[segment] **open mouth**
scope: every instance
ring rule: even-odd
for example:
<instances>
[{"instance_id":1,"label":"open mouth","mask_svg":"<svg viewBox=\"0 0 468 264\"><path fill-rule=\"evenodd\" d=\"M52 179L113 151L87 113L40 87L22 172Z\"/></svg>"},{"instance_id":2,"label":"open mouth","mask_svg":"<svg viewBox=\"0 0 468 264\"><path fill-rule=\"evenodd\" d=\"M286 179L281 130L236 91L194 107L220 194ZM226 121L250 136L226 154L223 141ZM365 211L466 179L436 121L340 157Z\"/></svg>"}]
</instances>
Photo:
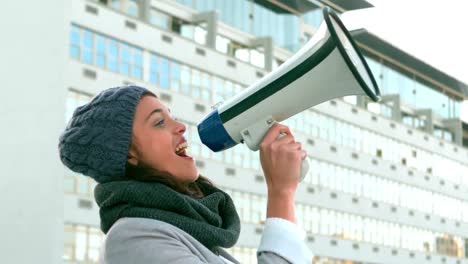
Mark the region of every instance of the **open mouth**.
<instances>
[{"instance_id":1,"label":"open mouth","mask_svg":"<svg viewBox=\"0 0 468 264\"><path fill-rule=\"evenodd\" d=\"M178 156L185 157L189 157L186 152L186 150L188 146L186 142L185 142L181 144L179 144L176 148L175 152Z\"/></svg>"}]
</instances>

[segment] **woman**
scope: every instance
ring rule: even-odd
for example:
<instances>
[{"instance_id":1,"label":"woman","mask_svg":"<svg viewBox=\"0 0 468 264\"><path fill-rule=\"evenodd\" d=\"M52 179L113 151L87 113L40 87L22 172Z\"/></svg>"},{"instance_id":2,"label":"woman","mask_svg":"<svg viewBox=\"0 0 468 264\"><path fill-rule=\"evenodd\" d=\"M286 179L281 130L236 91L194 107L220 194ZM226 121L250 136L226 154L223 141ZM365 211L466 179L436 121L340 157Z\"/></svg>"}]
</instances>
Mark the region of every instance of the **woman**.
<instances>
[{"instance_id":1,"label":"woman","mask_svg":"<svg viewBox=\"0 0 468 264\"><path fill-rule=\"evenodd\" d=\"M92 177L98 184L95 189L95 199L100 208L101 228L107 236L101 252L101 263L112 264L177 263L240 263L222 249L234 246L240 234L240 221L232 200L226 193L212 185L209 180L199 175L194 161L185 151L188 145L184 137L186 126L172 117L168 108L149 90L136 86L127 86L107 89L98 94L88 103L76 109L67 127L60 137L59 144L60 157L63 163L73 171ZM304 243L304 232L294 224L294 196L298 183L300 163L306 154L286 126L276 124L269 131L260 145L260 158L268 189L267 217L257 255L258 263L311 263L311 255ZM287 135L277 140L280 133Z\"/></svg>"}]
</instances>

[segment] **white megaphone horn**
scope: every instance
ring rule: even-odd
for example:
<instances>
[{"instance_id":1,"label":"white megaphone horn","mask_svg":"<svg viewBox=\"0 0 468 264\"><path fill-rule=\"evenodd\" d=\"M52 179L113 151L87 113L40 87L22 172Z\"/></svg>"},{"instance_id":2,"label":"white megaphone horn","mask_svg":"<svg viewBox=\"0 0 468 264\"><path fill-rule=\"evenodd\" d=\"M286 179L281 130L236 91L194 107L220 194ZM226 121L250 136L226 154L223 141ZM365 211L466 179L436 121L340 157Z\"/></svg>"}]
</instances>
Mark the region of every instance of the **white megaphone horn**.
<instances>
[{"instance_id":1,"label":"white megaphone horn","mask_svg":"<svg viewBox=\"0 0 468 264\"><path fill-rule=\"evenodd\" d=\"M256 151L262 139L274 122L280 122L296 114L328 100L349 95L367 95L374 101L379 101L380 94L377 84L365 60L358 47L336 13L326 6L323 10L324 20L310 41L282 65L235 96L220 104L198 124L198 131L201 141L214 152L221 151L232 147L239 143L246 143L250 149ZM305 159L302 164L300 180L302 180L308 171L308 163Z\"/></svg>"}]
</instances>

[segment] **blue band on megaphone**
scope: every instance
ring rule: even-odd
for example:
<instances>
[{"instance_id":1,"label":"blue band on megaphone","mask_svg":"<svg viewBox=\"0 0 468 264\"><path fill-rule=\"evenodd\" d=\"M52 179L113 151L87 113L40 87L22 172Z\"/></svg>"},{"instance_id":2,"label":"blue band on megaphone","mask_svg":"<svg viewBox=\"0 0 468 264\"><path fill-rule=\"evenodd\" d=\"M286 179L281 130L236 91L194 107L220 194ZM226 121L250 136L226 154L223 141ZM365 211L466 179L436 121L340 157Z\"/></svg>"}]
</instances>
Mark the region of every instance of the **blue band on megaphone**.
<instances>
[{"instance_id":1,"label":"blue band on megaphone","mask_svg":"<svg viewBox=\"0 0 468 264\"><path fill-rule=\"evenodd\" d=\"M233 140L224 127L219 115L218 110L214 110L202 121L197 125L199 136L203 144L210 148L211 150L216 152L224 150L232 147L238 144Z\"/></svg>"}]
</instances>

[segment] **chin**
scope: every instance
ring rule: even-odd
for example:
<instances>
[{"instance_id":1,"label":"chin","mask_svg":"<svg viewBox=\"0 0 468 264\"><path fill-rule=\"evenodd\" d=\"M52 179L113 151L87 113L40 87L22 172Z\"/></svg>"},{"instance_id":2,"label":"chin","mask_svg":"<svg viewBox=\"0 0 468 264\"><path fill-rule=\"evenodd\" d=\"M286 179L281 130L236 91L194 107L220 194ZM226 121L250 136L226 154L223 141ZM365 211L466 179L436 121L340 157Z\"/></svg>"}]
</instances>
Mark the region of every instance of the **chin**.
<instances>
[{"instance_id":1,"label":"chin","mask_svg":"<svg viewBox=\"0 0 468 264\"><path fill-rule=\"evenodd\" d=\"M184 182L189 183L195 182L199 177L200 175L198 171L199 170L195 170L195 171L188 173L184 174L183 179Z\"/></svg>"},{"instance_id":2,"label":"chin","mask_svg":"<svg viewBox=\"0 0 468 264\"><path fill-rule=\"evenodd\" d=\"M200 175L198 171L196 171L196 174L191 178L193 179L192 182L196 181L199 177Z\"/></svg>"}]
</instances>

